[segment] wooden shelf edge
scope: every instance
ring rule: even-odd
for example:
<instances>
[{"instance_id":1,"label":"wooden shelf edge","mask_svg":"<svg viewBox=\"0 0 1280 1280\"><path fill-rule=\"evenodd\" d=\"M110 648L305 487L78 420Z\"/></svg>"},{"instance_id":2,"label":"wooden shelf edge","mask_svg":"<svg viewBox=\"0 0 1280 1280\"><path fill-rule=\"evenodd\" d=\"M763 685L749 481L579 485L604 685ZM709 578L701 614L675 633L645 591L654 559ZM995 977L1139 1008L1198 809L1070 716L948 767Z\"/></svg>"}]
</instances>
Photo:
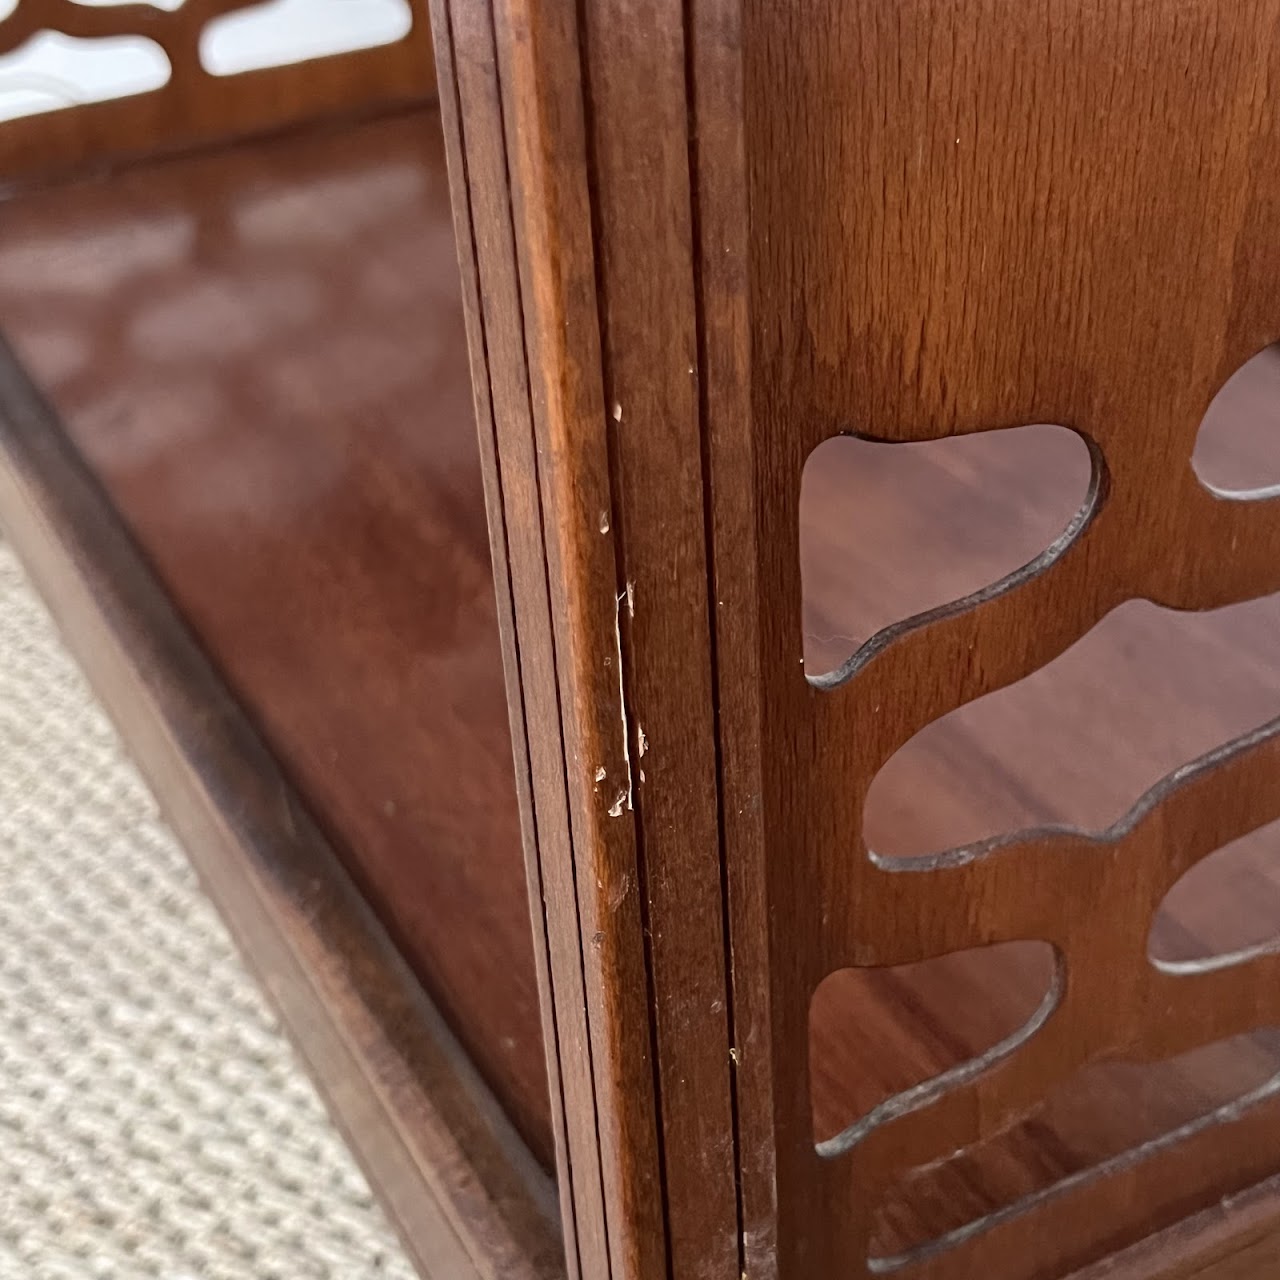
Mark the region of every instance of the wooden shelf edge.
<instances>
[{"instance_id":1,"label":"wooden shelf edge","mask_svg":"<svg viewBox=\"0 0 1280 1280\"><path fill-rule=\"evenodd\" d=\"M1071 1274L1066 1280L1248 1280L1275 1275L1280 1269L1280 1175L1203 1211L1120 1252Z\"/></svg>"},{"instance_id":2,"label":"wooden shelf edge","mask_svg":"<svg viewBox=\"0 0 1280 1280\"><path fill-rule=\"evenodd\" d=\"M200 648L69 439L7 345L0 339L0 525L47 604L68 646L100 698L285 1026L422 1275L450 1280L557 1280L564 1275L554 1183L534 1160L403 961L248 720Z\"/></svg>"}]
</instances>

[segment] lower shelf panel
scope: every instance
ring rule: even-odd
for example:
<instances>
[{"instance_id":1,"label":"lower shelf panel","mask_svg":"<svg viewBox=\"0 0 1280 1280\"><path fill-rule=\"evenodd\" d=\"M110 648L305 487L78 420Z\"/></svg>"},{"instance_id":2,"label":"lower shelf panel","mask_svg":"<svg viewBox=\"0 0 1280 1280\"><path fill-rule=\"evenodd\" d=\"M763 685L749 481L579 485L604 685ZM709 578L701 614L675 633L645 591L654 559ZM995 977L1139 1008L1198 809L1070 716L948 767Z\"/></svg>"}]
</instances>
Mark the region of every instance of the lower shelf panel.
<instances>
[{"instance_id":1,"label":"lower shelf panel","mask_svg":"<svg viewBox=\"0 0 1280 1280\"><path fill-rule=\"evenodd\" d=\"M0 523L49 605L68 643L146 775L193 863L287 1027L423 1275L450 1280L557 1280L563 1273L554 1187L486 1087L310 816L304 804L190 633L40 396L7 349L0 349Z\"/></svg>"},{"instance_id":2,"label":"lower shelf panel","mask_svg":"<svg viewBox=\"0 0 1280 1280\"><path fill-rule=\"evenodd\" d=\"M244 707L473 1060L546 1168L553 1164L547 1081L504 679L445 163L438 114L428 109L139 165L105 177L21 194L0 205L0 327L228 688Z\"/></svg>"}]
</instances>

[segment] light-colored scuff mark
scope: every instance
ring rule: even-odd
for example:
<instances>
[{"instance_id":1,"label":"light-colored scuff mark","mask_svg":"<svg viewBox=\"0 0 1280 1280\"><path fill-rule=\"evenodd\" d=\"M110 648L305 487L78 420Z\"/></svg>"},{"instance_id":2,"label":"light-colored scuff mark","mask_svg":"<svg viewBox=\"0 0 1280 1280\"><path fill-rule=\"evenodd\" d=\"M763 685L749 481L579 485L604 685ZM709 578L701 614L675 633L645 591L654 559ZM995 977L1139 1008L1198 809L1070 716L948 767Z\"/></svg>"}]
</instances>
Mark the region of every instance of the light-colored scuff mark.
<instances>
[{"instance_id":1,"label":"light-colored scuff mark","mask_svg":"<svg viewBox=\"0 0 1280 1280\"><path fill-rule=\"evenodd\" d=\"M629 582L626 590L617 596L615 603L615 635L623 757L626 770L627 788L609 812L611 816L621 816L621 802L625 801L627 810L633 810L633 785L629 743L630 738L622 664L620 617L622 604L626 599L633 616L633 593Z\"/></svg>"},{"instance_id":2,"label":"light-colored scuff mark","mask_svg":"<svg viewBox=\"0 0 1280 1280\"><path fill-rule=\"evenodd\" d=\"M639 771L639 777L642 784L646 782L646 777L645 772L642 767Z\"/></svg>"},{"instance_id":3,"label":"light-colored scuff mark","mask_svg":"<svg viewBox=\"0 0 1280 1280\"><path fill-rule=\"evenodd\" d=\"M599 527L601 534L607 534L610 529L610 523L608 511L602 511L600 516Z\"/></svg>"},{"instance_id":4,"label":"light-colored scuff mark","mask_svg":"<svg viewBox=\"0 0 1280 1280\"><path fill-rule=\"evenodd\" d=\"M608 902L611 911L616 912L621 906L631 888L631 880L628 873L624 873L619 884L610 891Z\"/></svg>"},{"instance_id":5,"label":"light-colored scuff mark","mask_svg":"<svg viewBox=\"0 0 1280 1280\"><path fill-rule=\"evenodd\" d=\"M607 774L606 768L602 765L597 767L594 774L594 780L598 782L602 781L606 778Z\"/></svg>"},{"instance_id":6,"label":"light-colored scuff mark","mask_svg":"<svg viewBox=\"0 0 1280 1280\"><path fill-rule=\"evenodd\" d=\"M623 413L621 403L615 402L612 409L612 415L615 422L621 422Z\"/></svg>"},{"instance_id":7,"label":"light-colored scuff mark","mask_svg":"<svg viewBox=\"0 0 1280 1280\"><path fill-rule=\"evenodd\" d=\"M618 797L608 810L609 817L621 817L623 811L624 805L628 808L632 807L628 792L624 791L619 793Z\"/></svg>"},{"instance_id":8,"label":"light-colored scuff mark","mask_svg":"<svg viewBox=\"0 0 1280 1280\"><path fill-rule=\"evenodd\" d=\"M642 726L637 725L638 745L638 753L639 757L644 757L648 748L648 741Z\"/></svg>"},{"instance_id":9,"label":"light-colored scuff mark","mask_svg":"<svg viewBox=\"0 0 1280 1280\"><path fill-rule=\"evenodd\" d=\"M628 610L628 616L634 619L635 611L635 590L633 582L627 581L625 588L624 595Z\"/></svg>"},{"instance_id":10,"label":"light-colored scuff mark","mask_svg":"<svg viewBox=\"0 0 1280 1280\"><path fill-rule=\"evenodd\" d=\"M738 1051L736 1047L731 1047L729 1053L730 1059L736 1066L739 1061Z\"/></svg>"}]
</instances>

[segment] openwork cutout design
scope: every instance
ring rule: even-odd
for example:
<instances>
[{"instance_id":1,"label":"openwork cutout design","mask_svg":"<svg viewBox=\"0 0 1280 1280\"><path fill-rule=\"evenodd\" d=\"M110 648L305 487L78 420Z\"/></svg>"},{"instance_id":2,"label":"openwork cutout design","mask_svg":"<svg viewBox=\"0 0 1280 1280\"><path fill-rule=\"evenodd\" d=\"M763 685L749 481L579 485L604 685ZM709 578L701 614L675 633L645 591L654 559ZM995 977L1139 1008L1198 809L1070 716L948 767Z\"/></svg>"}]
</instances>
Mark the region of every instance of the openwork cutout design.
<instances>
[{"instance_id":1,"label":"openwork cutout design","mask_svg":"<svg viewBox=\"0 0 1280 1280\"><path fill-rule=\"evenodd\" d=\"M1280 718L1280 594L1202 614L1165 610L1142 600L1122 604L1060 656L1023 679L958 708L919 731L888 760L868 789L864 825L865 845L876 863L890 870L917 870L979 857L1036 831L1119 837L1196 761ZM931 796L929 807L917 804L923 789Z\"/></svg>"},{"instance_id":2,"label":"openwork cutout design","mask_svg":"<svg viewBox=\"0 0 1280 1280\"><path fill-rule=\"evenodd\" d=\"M1262 1135L1274 1135L1280 1118L1280 1030L1264 1029L1194 1049L1167 1062L1145 1063L1101 1061L1086 1068L1060 1086L1012 1128L926 1167L910 1170L894 1181L876 1212L868 1268L875 1274L891 1273L945 1253L1042 1206L1055 1197L1081 1191L1096 1182L1098 1193L1107 1194L1109 1184L1139 1171L1140 1165L1169 1163L1175 1147L1191 1142L1218 1126L1236 1123L1259 1127L1259 1152L1249 1163L1256 1179L1280 1168L1280 1150ZM1053 1133L1052 1158L1046 1158L1043 1134Z\"/></svg>"},{"instance_id":3,"label":"openwork cutout design","mask_svg":"<svg viewBox=\"0 0 1280 1280\"><path fill-rule=\"evenodd\" d=\"M114 158L194 145L297 123L309 117L426 101L434 86L426 17L416 18L407 0L161 0L129 4L112 0L0 0L0 172L7 183Z\"/></svg>"},{"instance_id":4,"label":"openwork cutout design","mask_svg":"<svg viewBox=\"0 0 1280 1280\"><path fill-rule=\"evenodd\" d=\"M1280 344L1274 344L1259 352L1231 377L1214 398L1198 432L1192 464L1201 482L1215 494L1247 500L1280 494Z\"/></svg>"},{"instance_id":5,"label":"openwork cutout design","mask_svg":"<svg viewBox=\"0 0 1280 1280\"><path fill-rule=\"evenodd\" d=\"M1151 962L1167 973L1188 975L1242 963L1280 948L1280 822L1272 822L1226 845L1189 869L1170 890L1158 908L1147 943Z\"/></svg>"},{"instance_id":6,"label":"openwork cutout design","mask_svg":"<svg viewBox=\"0 0 1280 1280\"><path fill-rule=\"evenodd\" d=\"M1242 1149L1237 1116L1271 1106L1276 1069L1131 1143L1004 1200L987 1187L988 1207L901 1244L877 1241L867 1206L883 1202L904 1171L940 1168L1009 1134L1053 1142L1032 1116L1067 1080L1101 1062L1164 1061L1280 1021L1280 952L1262 945L1217 964L1170 966L1148 961L1144 946L1154 918L1177 881L1218 849L1280 817L1280 671L1273 639L1280 631L1280 521L1272 501L1225 501L1207 491L1191 471L1189 437L1168 512L1195 521L1194 557L1173 554L1146 564L1130 557L1125 522L1150 520L1151 492L1115 488L1110 464L1094 449L1088 497L1051 551L985 589L882 630L828 677L786 680L803 712L791 741L815 744L788 772L782 807L813 844L788 842L787 882L818 885L826 969L813 984L818 1010L832 974L887 970L1035 938L1059 956L1059 970L1042 1003L976 1053L968 1050L859 1106L847 1091L843 1116L824 1092L830 1069L811 1038L810 1080L822 1218L867 1276L913 1263L930 1280L981 1272L993 1258L1059 1247L1038 1223L1074 1220L1082 1203L1095 1205L1099 1236L1071 1244L1073 1259L1133 1231L1132 1240L1183 1215L1188 1188L1241 1190L1269 1170ZM1142 1214L1115 1221L1133 1193L1108 1201L1100 1188L1138 1185L1166 1166L1178 1170L1141 1198Z\"/></svg>"},{"instance_id":7,"label":"openwork cutout design","mask_svg":"<svg viewBox=\"0 0 1280 1280\"><path fill-rule=\"evenodd\" d=\"M214 18L201 33L199 47L202 66L212 75L225 76L395 43L407 36L413 22L407 0L268 0L258 5Z\"/></svg>"},{"instance_id":8,"label":"openwork cutout design","mask_svg":"<svg viewBox=\"0 0 1280 1280\"><path fill-rule=\"evenodd\" d=\"M847 1152L880 1124L928 1103L942 1093L974 1077L1016 1049L1048 1020L1061 994L1061 967L1052 947L1042 942L1010 942L885 969L846 969L830 974L815 991L810 1010L810 1081L816 1150L826 1158Z\"/></svg>"},{"instance_id":9,"label":"openwork cutout design","mask_svg":"<svg viewBox=\"0 0 1280 1280\"><path fill-rule=\"evenodd\" d=\"M160 88L169 82L171 69L165 53L154 41L138 35L122 35L93 40L73 37L55 31L40 31L16 51L0 56L0 121L143 94Z\"/></svg>"},{"instance_id":10,"label":"openwork cutout design","mask_svg":"<svg viewBox=\"0 0 1280 1280\"><path fill-rule=\"evenodd\" d=\"M853 435L827 440L810 454L803 473L800 506L800 545L805 671L823 684L846 676L897 635L1008 589L1053 561L1086 522L1098 494L1097 462L1083 438L1061 427L1038 424L936 441L892 445Z\"/></svg>"},{"instance_id":11,"label":"openwork cutout design","mask_svg":"<svg viewBox=\"0 0 1280 1280\"><path fill-rule=\"evenodd\" d=\"M1269 496L1273 476L1232 478L1230 499L1203 484L1191 462L1206 410L1234 373L1280 335L1277 147L1280 143L1275 4L1225 14L1213 0L1189 0L1170 22L1145 22L1124 8L943 6L903 0L885 25L856 5L824 4L807 25L758 21L749 36L767 55L747 59L746 255L718 280L726 294L745 277L747 301L715 359L749 363L749 419L713 493L719 523L757 541L745 569L737 546L717 555L718 634L728 633L749 590L760 601L747 642L719 647L723 716L742 809L730 816L767 888L767 908L748 915L769 929L767 1007L773 1057L754 1079L770 1092L777 1157L753 1193L776 1189L779 1268L795 1275L867 1277L875 1206L906 1169L929 1166L1014 1128L1077 1071L1104 1060L1163 1061L1264 1026L1280 1026L1280 953L1190 973L1164 971L1147 957L1147 936L1165 895L1200 860L1280 816L1280 732L1265 701L1167 763L1150 754L1181 728L1183 685L1171 675L1135 737L1143 766L1074 832L1017 816L966 832L951 813L931 817L939 779L983 764L972 747L934 758L887 823L870 811L872 781L928 726L1033 676L1133 600L1167 633L1172 610L1212 627L1217 612L1280 592L1280 496ZM1034 422L1060 423L1091 443L1099 458L1090 516L1046 564L906 627L814 687L800 666L802 585L795 568L803 468L816 447L852 428L904 447ZM1058 1006L1035 1034L979 1074L874 1128L842 1155L825 1161L813 1151L804 1047L811 994L837 969L894 966L1018 939L1043 939L1062 956L1066 976ZM1070 1273L1240 1188L1257 1174L1250 1126L1223 1123L1105 1180L1071 1187L917 1267L920 1280L1013 1280ZM1039 794L1015 798L1027 810L1052 804L1092 762L1087 742L1057 756ZM1010 723L1026 758L1051 754L1068 705ZM1081 692L1096 713L1130 692L1107 671ZM883 862L906 821L913 841L914 870ZM1133 653L1134 669L1165 663L1163 640ZM1215 677L1231 682L1255 662L1215 659ZM727 490L744 469L754 480L743 502ZM1006 839L974 857L973 841L992 833ZM1229 31L1229 54L1202 59Z\"/></svg>"}]
</instances>

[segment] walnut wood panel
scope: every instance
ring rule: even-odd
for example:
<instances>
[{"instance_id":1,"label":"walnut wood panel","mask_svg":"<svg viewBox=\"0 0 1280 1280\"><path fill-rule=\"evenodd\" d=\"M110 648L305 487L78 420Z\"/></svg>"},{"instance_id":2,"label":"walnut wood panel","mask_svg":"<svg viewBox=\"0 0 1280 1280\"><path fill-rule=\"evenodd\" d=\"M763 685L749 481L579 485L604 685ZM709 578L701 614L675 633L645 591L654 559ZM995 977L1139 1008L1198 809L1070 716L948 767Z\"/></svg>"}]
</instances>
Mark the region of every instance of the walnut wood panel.
<instances>
[{"instance_id":1,"label":"walnut wood panel","mask_svg":"<svg viewBox=\"0 0 1280 1280\"><path fill-rule=\"evenodd\" d=\"M1087 1063L1111 1056L1157 1060L1277 1019L1276 958L1181 978L1158 972L1145 958L1149 921L1167 889L1198 858L1277 815L1275 727L1263 725L1164 785L1114 834L1033 834L906 873L876 866L863 839L864 797L880 766L926 723L1045 664L1122 601L1139 596L1177 608L1205 609L1277 590L1280 523L1271 504L1221 500L1199 485L1189 461L1208 401L1237 366L1280 333L1265 281L1276 273L1270 82L1278 12L1274 5L1138 4L1120 11L1064 2L1028 11L987 5L834 6L801 22L791 6L748 5L745 39L752 413L763 737L763 871L768 883L779 1265L782 1274L867 1274L869 1210L896 1171L936 1160L1009 1126L1057 1083ZM817 443L848 430L887 440L915 440L1035 422L1059 423L1083 434L1094 453L1094 486L1070 539L1003 589L904 632L820 684L803 678L797 548L799 473ZM896 964L1017 937L1044 939L1059 948L1064 980L1054 1012L1034 1035L982 1071L855 1132L830 1159L815 1153L808 1115L804 1031L809 994L827 972L847 966ZM922 1265L922 1275L1052 1275L1066 1264L1058 1249L1106 1252L1221 1196L1261 1153L1276 1158L1265 1128L1235 1123L1126 1171L1124 1191L1098 1182ZM1165 130L1184 144L1170 152L1153 141Z\"/></svg>"},{"instance_id":2,"label":"walnut wood panel","mask_svg":"<svg viewBox=\"0 0 1280 1280\"><path fill-rule=\"evenodd\" d=\"M1274 1179L1248 1193L1211 1208L1120 1253L1073 1273L1069 1280L1155 1280L1252 1280L1272 1274L1280 1261L1280 1226L1276 1205L1277 1184Z\"/></svg>"},{"instance_id":3,"label":"walnut wood panel","mask_svg":"<svg viewBox=\"0 0 1280 1280\"><path fill-rule=\"evenodd\" d=\"M1203 487L1190 464L1201 419L1216 390L1280 331L1272 283L1280 264L1274 165L1280 5L1146 0L1120 7L1066 0L1039 5L704 0L671 14L661 5L506 3L494 5L545 517L575 857L590 859L601 892L650 857L646 823L633 847L581 800L579 770L619 762L600 753L620 698L607 684L609 593L627 598L629 529L612 573L589 535L656 501L674 531L689 472L700 459L709 553L672 555L637 597L664 621L651 651L620 644L623 661L680 665L665 711L697 733L697 664L711 663L731 977L732 1110L741 1270L752 1277L869 1276L873 1215L895 1179L1013 1129L1055 1088L1095 1062L1163 1060L1278 1021L1277 956L1178 976L1148 963L1150 920L1175 880L1223 844L1279 817L1276 722L1262 724L1171 774L1112 830L1009 832L1001 843L897 868L875 862L863 836L867 791L884 764L924 726L1045 666L1123 602L1142 598L1178 611L1217 608L1280 590L1280 521L1274 499L1230 500ZM1020 573L875 643L821 683L804 676L798 530L802 467L816 445L845 432L896 443L1036 424L1076 431L1089 450L1093 478L1067 533ZM995 1059L897 1102L819 1155L811 1122L808 1020L812 992L835 969L896 965L1022 938L1054 945L1060 978L1044 1018ZM922 1276L1049 1277L1124 1247L1273 1172L1280 1154L1271 1097L966 1236L913 1262ZM636 969L616 962L602 976L612 1014L598 1115L636 1117L628 1144L601 1143L610 1239L648 1237L656 1194L643 1166L644 1115L612 1064L637 1045ZM689 901L649 899L649 931L705 927L706 906L688 870ZM699 431L685 435L673 376L693 324ZM622 443L631 422L662 445L635 471ZM655 1045L664 1009L653 948L645 955ZM651 1252L612 1256L619 1274L662 1274ZM673 868L708 855L695 812ZM685 1205L659 1202L669 1261ZM712 607L688 590L701 563L712 566ZM660 1063L652 1093L661 1125L670 1104ZM686 1039L714 1038L715 1020L686 1021ZM664 1170L690 1156L667 1141L657 1155ZM695 806L704 783L691 767L684 799Z\"/></svg>"},{"instance_id":4,"label":"walnut wood panel","mask_svg":"<svg viewBox=\"0 0 1280 1280\"><path fill-rule=\"evenodd\" d=\"M553 1143L494 596L439 119L429 113L132 168L107 182L49 188L0 205L0 322L103 483L187 620L303 793L481 1070L543 1161L551 1164Z\"/></svg>"},{"instance_id":5,"label":"walnut wood panel","mask_svg":"<svg viewBox=\"0 0 1280 1280\"><path fill-rule=\"evenodd\" d=\"M71 106L0 122L0 185L26 181L84 167L96 169L120 160L273 130L323 116L348 116L428 101L436 92L431 47L426 17L414 6L412 25L405 37L391 44L226 76L213 76L202 67L198 42L208 23L219 15L255 6L260 0L186 0L170 11L145 3L97 5L68 0L20 0L11 14L0 22L0 54L14 52L43 29L86 40L130 34L148 38L162 49L170 64L170 79L159 89L119 99Z\"/></svg>"},{"instance_id":6,"label":"walnut wood panel","mask_svg":"<svg viewBox=\"0 0 1280 1280\"><path fill-rule=\"evenodd\" d=\"M691 258L695 226L687 136L686 43L683 0L660 0L637 22L631 0L602 0L580 10L580 34L588 131L586 170L590 184L614 539L619 573L619 662L624 665L623 728L633 734L627 805L634 796L653 1009L656 1086L660 1107L669 1268L675 1276L731 1276L740 1265L732 1126L730 1028L727 1010L711 638L711 611L698 376L698 316ZM665 299L661 323L655 323L651 293Z\"/></svg>"},{"instance_id":7,"label":"walnut wood panel","mask_svg":"<svg viewBox=\"0 0 1280 1280\"><path fill-rule=\"evenodd\" d=\"M459 74L461 127L471 162L460 176L473 191L480 277L505 240L514 239L522 334L487 347L495 414L509 425L496 459L505 481L535 460L545 563L512 564L522 665L558 700L558 725L538 725L534 735L563 734L563 766L532 789L545 882L575 886L547 898L549 935L580 943L563 947L563 980L553 952L553 983L583 981L592 1093L568 1091L571 1154L573 1121L594 1120L600 1137L590 1167L574 1171L574 1205L584 1276L740 1275L717 786L694 277L690 264L693 224L683 123L686 50L679 4L657 6L641 26L620 6L601 5L581 22L570 6L536 3L496 4L489 34L486 5L439 5L451 20L459 66L482 63L493 40L503 118L496 123L487 98ZM591 98L610 101L610 120L635 112L635 131L595 130ZM656 277L672 300L668 329L655 325L647 291ZM510 319L501 293L482 296L486 334ZM534 606L548 573L549 627ZM662 127L639 127L660 105ZM554 842L540 838L544 819L553 820ZM505 176L486 161L505 154ZM604 1256L586 1234L604 1235Z\"/></svg>"},{"instance_id":8,"label":"walnut wood panel","mask_svg":"<svg viewBox=\"0 0 1280 1280\"><path fill-rule=\"evenodd\" d=\"M299 796L219 677L44 402L5 347L0 344L0 521L152 787L200 875L278 1012L422 1275L447 1280L554 1280L563 1276L553 1190L336 857Z\"/></svg>"},{"instance_id":9,"label":"walnut wood panel","mask_svg":"<svg viewBox=\"0 0 1280 1280\"><path fill-rule=\"evenodd\" d=\"M637 1278L663 1274L666 1251L649 993L634 813L598 784L627 779L632 751L623 697L619 596L624 596L611 534L613 522L591 259L583 240L591 224L583 114L575 78L552 79L553 69L577 65L577 25L568 6L531 9L520 2L496 14L495 35L524 345L528 360L527 398L536 460L550 627L543 631L535 614L528 629L517 606L523 652L545 650L543 673L554 675L562 749L561 777L534 794L538 813L564 814L565 843L539 847L549 875L573 884L548 928L578 941L592 1093L570 1100L576 1108L591 1107L596 1129L600 1197L574 1198L584 1273ZM468 131L483 135L485 126L462 101ZM583 1229L599 1238L604 1250L591 1259ZM583 378L573 364L579 347L587 352ZM504 468L519 460L506 454Z\"/></svg>"},{"instance_id":10,"label":"walnut wood panel","mask_svg":"<svg viewBox=\"0 0 1280 1280\"><path fill-rule=\"evenodd\" d=\"M472 376L502 627L508 695L535 937L566 1264L569 1278L608 1273L579 929L564 925L577 919L571 860L562 855L569 838L562 780L564 764L550 648L550 619L535 460L530 422L515 251L509 216L506 163L492 23L487 8L473 4L457 12L435 5L432 16L472 368ZM540 857L542 848L561 850L561 857ZM460 106L469 105L465 130ZM535 785L542 802L534 812ZM579 1201L591 1208L579 1216Z\"/></svg>"}]
</instances>

